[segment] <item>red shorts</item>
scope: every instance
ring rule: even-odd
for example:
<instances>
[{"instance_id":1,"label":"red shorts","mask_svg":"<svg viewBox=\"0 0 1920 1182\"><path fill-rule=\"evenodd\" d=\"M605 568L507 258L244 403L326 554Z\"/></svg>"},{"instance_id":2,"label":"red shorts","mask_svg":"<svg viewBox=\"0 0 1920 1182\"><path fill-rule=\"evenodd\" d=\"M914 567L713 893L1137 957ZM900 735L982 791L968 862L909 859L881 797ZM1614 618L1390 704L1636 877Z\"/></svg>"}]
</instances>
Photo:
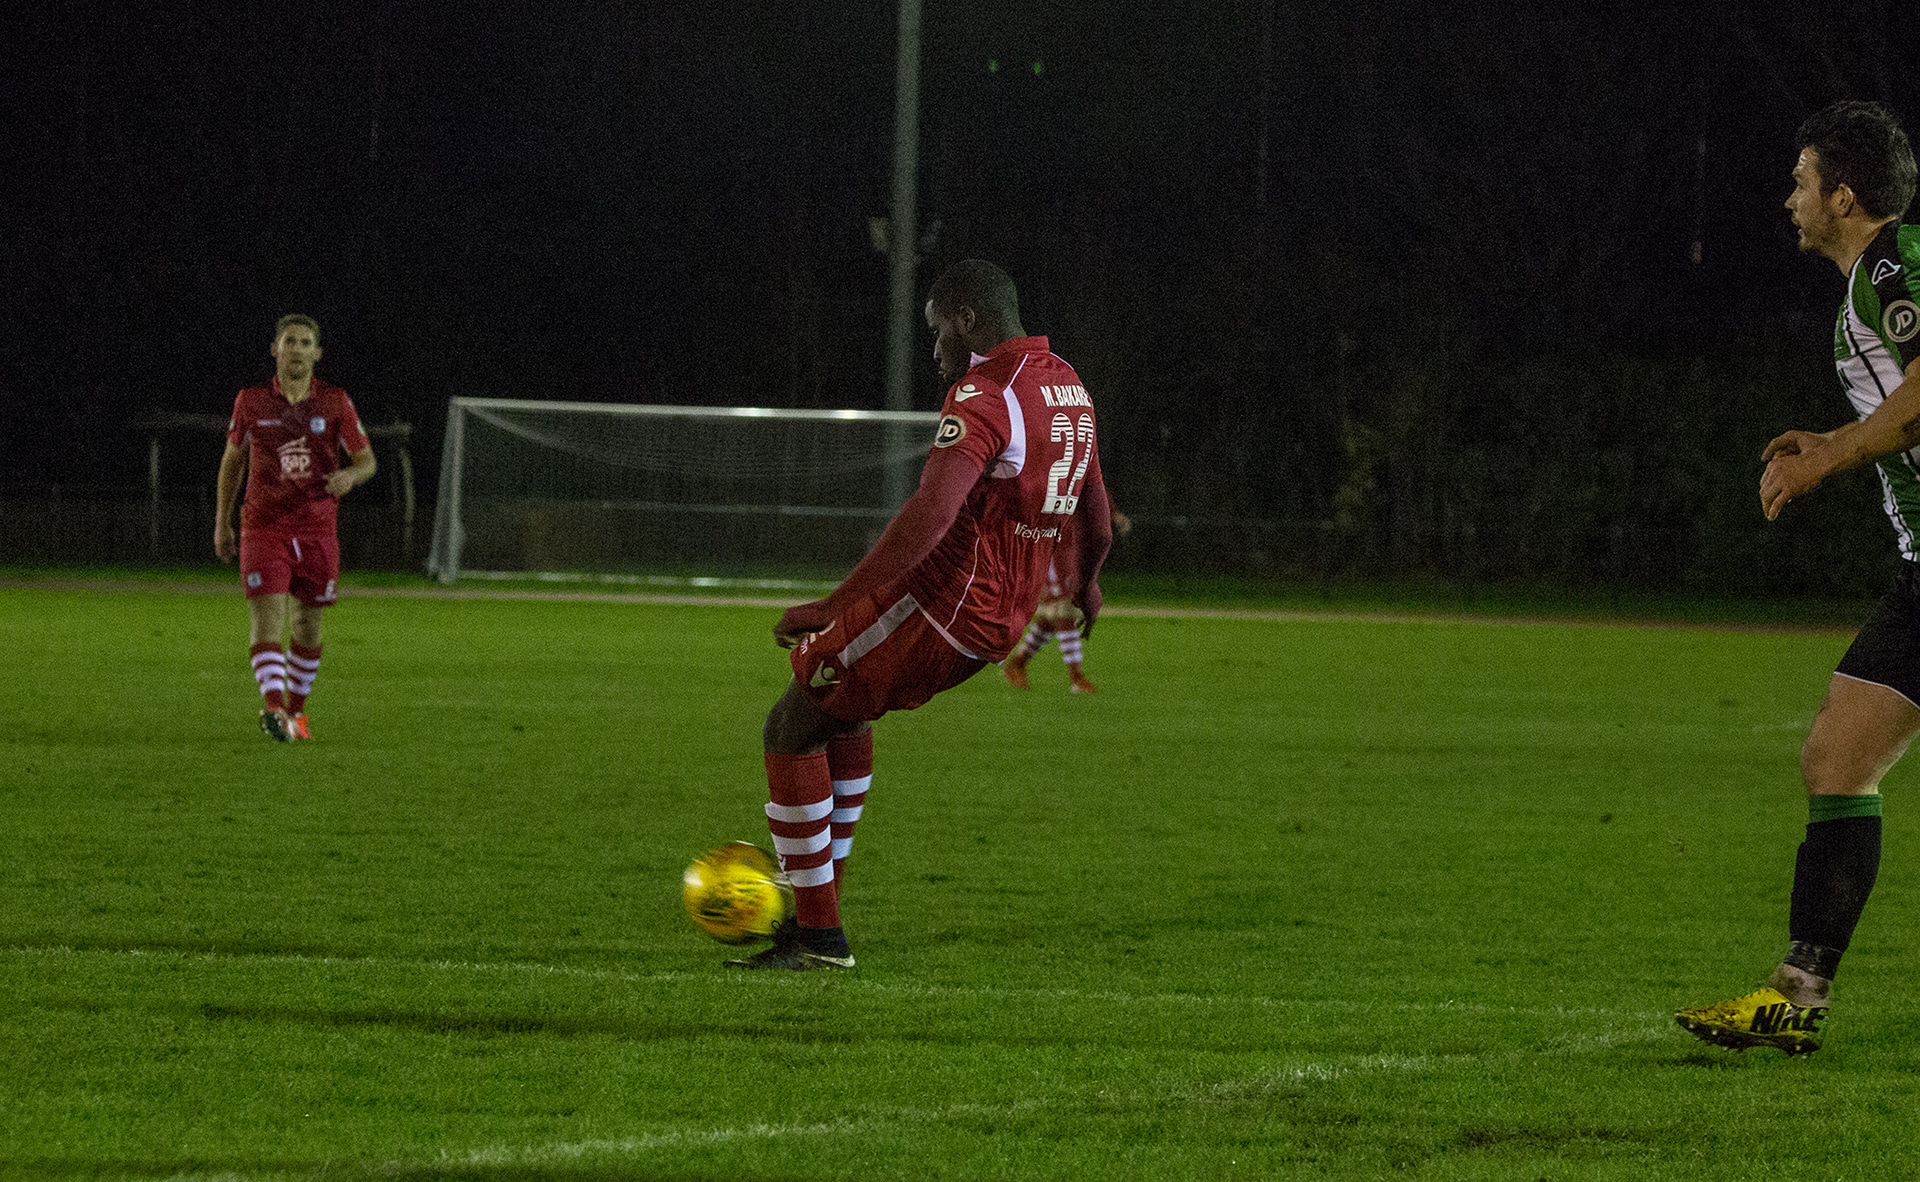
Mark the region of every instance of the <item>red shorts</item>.
<instances>
[{"instance_id":1,"label":"red shorts","mask_svg":"<svg viewBox=\"0 0 1920 1182\"><path fill-rule=\"evenodd\" d=\"M297 535L269 529L242 529L239 546L239 567L248 599L262 595L291 593L303 603L321 608L336 602L339 556L337 537L329 535Z\"/></svg>"},{"instance_id":2,"label":"red shorts","mask_svg":"<svg viewBox=\"0 0 1920 1182\"><path fill-rule=\"evenodd\" d=\"M825 713L847 722L871 721L893 710L918 708L936 694L959 684L988 664L985 660L962 653L935 628L909 594L884 604L870 597L849 609L833 623L792 650L791 663L797 683Z\"/></svg>"}]
</instances>

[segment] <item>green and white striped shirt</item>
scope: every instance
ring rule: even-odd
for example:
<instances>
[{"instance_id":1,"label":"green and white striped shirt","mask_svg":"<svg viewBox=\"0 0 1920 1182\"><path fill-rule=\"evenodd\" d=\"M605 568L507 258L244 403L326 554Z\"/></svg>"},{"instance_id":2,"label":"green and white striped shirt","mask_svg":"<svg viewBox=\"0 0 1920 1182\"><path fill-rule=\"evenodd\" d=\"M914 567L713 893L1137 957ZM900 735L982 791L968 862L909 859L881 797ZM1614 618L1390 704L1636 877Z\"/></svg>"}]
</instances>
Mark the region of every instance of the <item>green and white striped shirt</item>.
<instances>
[{"instance_id":1,"label":"green and white striped shirt","mask_svg":"<svg viewBox=\"0 0 1920 1182\"><path fill-rule=\"evenodd\" d=\"M1905 368L1920 352L1920 225L1903 225L1896 220L1885 226L1851 269L1847 297L1840 309L1835 328L1835 364L1847 394L1861 419L1867 418L1904 379ZM1897 532L1902 558L1920 563L1920 447L1881 459L1878 469L1883 489L1883 505Z\"/></svg>"}]
</instances>

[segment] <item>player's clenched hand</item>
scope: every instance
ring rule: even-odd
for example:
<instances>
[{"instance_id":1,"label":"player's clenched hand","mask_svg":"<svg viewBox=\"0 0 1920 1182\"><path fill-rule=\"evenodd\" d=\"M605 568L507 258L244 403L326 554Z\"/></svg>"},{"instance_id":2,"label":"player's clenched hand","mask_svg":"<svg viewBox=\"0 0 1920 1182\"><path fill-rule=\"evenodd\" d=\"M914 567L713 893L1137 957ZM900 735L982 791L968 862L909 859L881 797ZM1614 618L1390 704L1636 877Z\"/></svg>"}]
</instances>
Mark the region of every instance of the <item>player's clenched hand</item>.
<instances>
[{"instance_id":1,"label":"player's clenched hand","mask_svg":"<svg viewBox=\"0 0 1920 1182\"><path fill-rule=\"evenodd\" d=\"M825 601L815 601L791 607L784 612L774 628L774 636L777 644L783 648L792 648L804 641L808 636L825 630L833 621L833 614L825 605Z\"/></svg>"},{"instance_id":2,"label":"player's clenched hand","mask_svg":"<svg viewBox=\"0 0 1920 1182\"><path fill-rule=\"evenodd\" d=\"M1830 435L1801 431L1789 431L1772 440L1762 454L1766 465L1760 484L1760 496L1763 513L1769 521L1777 519L1780 512L1790 501L1811 491L1819 485L1832 468L1825 455L1830 443Z\"/></svg>"},{"instance_id":3,"label":"player's clenched hand","mask_svg":"<svg viewBox=\"0 0 1920 1182\"><path fill-rule=\"evenodd\" d=\"M346 469L339 469L327 476L326 487L327 493L336 499L342 497L355 486L355 478L353 473Z\"/></svg>"},{"instance_id":4,"label":"player's clenched hand","mask_svg":"<svg viewBox=\"0 0 1920 1182\"><path fill-rule=\"evenodd\" d=\"M233 528L229 525L223 523L216 525L214 533L214 546L217 557L224 563L232 563L237 553L237 542Z\"/></svg>"}]
</instances>

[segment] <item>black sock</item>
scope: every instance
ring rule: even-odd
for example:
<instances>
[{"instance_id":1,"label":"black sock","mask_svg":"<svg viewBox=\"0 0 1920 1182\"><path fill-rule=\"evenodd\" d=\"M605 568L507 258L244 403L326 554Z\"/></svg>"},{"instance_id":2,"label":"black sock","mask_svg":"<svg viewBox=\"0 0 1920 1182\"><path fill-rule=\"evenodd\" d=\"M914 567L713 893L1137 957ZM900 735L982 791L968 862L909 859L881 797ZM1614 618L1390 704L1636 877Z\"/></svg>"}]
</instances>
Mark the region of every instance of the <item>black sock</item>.
<instances>
[{"instance_id":1,"label":"black sock","mask_svg":"<svg viewBox=\"0 0 1920 1182\"><path fill-rule=\"evenodd\" d=\"M1821 978L1832 979L1875 884L1881 853L1880 797L1876 795L1841 797L1815 796L1810 799L1812 817L1798 851L1790 905L1789 935L1793 945L1785 962Z\"/></svg>"}]
</instances>

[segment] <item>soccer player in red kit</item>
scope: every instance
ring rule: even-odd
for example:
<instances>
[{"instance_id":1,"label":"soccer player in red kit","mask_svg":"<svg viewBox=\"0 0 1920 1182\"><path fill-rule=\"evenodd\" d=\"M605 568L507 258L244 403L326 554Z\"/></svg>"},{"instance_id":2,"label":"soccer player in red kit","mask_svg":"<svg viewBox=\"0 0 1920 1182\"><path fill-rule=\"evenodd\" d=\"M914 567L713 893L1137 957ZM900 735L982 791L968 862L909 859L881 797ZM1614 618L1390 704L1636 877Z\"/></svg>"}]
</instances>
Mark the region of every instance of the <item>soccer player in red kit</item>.
<instances>
[{"instance_id":1,"label":"soccer player in red kit","mask_svg":"<svg viewBox=\"0 0 1920 1182\"><path fill-rule=\"evenodd\" d=\"M261 729L277 742L312 738L304 707L318 669L322 647L321 611L336 600L339 557L336 526L338 498L375 473L375 457L346 391L316 379L312 372L321 355L318 324L298 314L281 317L270 352L277 364L271 384L243 389L236 398L218 478L214 547L223 563L238 557L250 616L250 655L255 678L263 697ZM243 465L248 473L237 544L231 515ZM352 462L341 467L343 452Z\"/></svg>"},{"instance_id":2,"label":"soccer player in red kit","mask_svg":"<svg viewBox=\"0 0 1920 1182\"><path fill-rule=\"evenodd\" d=\"M1080 578L1074 599L1089 630L1101 606L1097 575L1111 543L1110 509L1097 457L1094 408L1076 373L1020 324L1016 289L1008 275L991 263L971 259L954 265L933 284L925 310L941 374L952 383L918 488L846 579L825 599L788 608L775 627L775 642L790 649L794 679L766 718L763 737L770 801L766 808L776 851L795 891L797 918L782 926L771 949L728 963L746 968L829 969L854 965L839 913L839 887L873 771L871 722L891 710L915 708L1011 652L1044 592L1056 544L1066 532Z\"/></svg>"}]
</instances>

